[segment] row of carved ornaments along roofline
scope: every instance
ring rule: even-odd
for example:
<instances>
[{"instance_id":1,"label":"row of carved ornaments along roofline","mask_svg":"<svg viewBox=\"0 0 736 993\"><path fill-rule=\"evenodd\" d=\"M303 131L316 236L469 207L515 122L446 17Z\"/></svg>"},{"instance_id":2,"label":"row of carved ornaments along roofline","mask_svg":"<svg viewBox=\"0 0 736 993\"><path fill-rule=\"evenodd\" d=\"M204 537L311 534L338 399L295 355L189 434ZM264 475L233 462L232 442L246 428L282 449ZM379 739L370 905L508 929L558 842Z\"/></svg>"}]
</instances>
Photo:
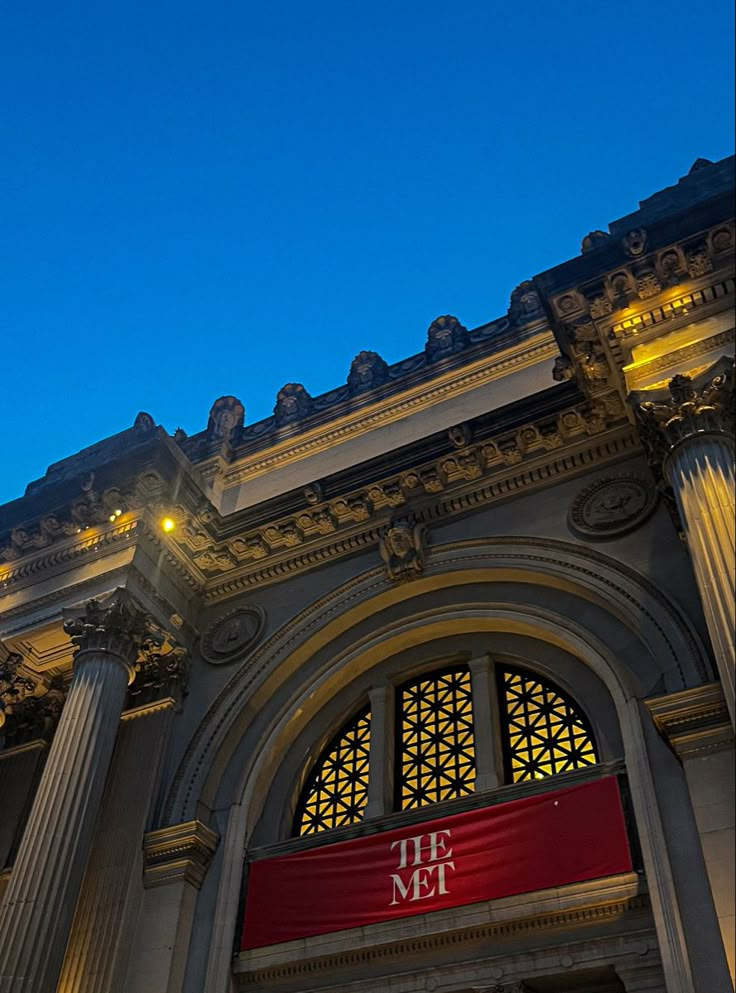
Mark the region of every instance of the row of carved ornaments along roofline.
<instances>
[{"instance_id":1,"label":"row of carved ornaments along roofline","mask_svg":"<svg viewBox=\"0 0 736 993\"><path fill-rule=\"evenodd\" d=\"M80 608L65 612L64 628L80 652L113 645L129 672L129 682L142 692L185 681L187 665L186 652L169 641L164 650L166 636L124 590L116 592L105 605L93 600ZM689 376L674 376L669 385L669 398L641 402L636 409L644 445L653 462L659 466L673 447L693 433L733 433L734 419L734 364L696 388ZM4 744L19 744L37 738L49 738L61 712L66 692L63 677L36 673L24 667L22 657L12 652L0 664L0 726ZM423 572L427 553L426 526L410 514L386 522L378 534L378 547L389 577L398 582L410 580ZM624 480L617 478L601 480L601 492L634 486L642 489L643 507L630 519L634 526L644 520L654 503L646 498L647 481L633 478ZM464 425L450 430L450 439L456 447L469 442L468 426ZM369 505L364 502L350 510L359 521L371 515ZM308 504L322 498L318 487L308 487L303 493ZM591 496L589 485L578 495L585 502ZM312 520L321 535L336 529L332 520L327 532ZM277 535L289 546L288 532L283 528ZM215 560L213 567L216 571L222 565ZM228 556L227 568L235 564ZM205 555L223 555L208 550ZM662 485L661 469L657 480Z\"/></svg>"},{"instance_id":2,"label":"row of carved ornaments along roofline","mask_svg":"<svg viewBox=\"0 0 736 993\"><path fill-rule=\"evenodd\" d=\"M552 301L555 318L562 322L575 357L580 358L584 381L590 380L590 351L586 342L578 340L585 332L573 324L566 326L564 321L584 316L596 320L604 319L637 301L645 301L688 279L700 279L714 270L716 260L734 249L734 224L720 224L705 235L700 234L679 245L672 245L649 255L646 229L634 229L619 241L630 264L620 266L602 278L598 277L577 290L562 293ZM470 331L452 314L435 318L428 329L424 353L426 362L430 364L462 352L472 344ZM353 396L384 386L392 377L390 367L377 352L363 350L353 359L347 381L347 394ZM218 399L210 410L206 435L210 439L221 438L236 446L244 427L244 406L237 397L226 396ZM273 427L282 427L302 422L315 411L315 399L301 383L288 383L278 392L273 415ZM497 323L497 331L538 321L545 317L543 305L534 283L529 279L513 290L506 320ZM613 242L612 236L602 231L595 231L584 237L581 251L585 254ZM564 357L558 365L555 379L573 378L574 371ZM183 442L187 435L179 428L174 437Z\"/></svg>"},{"instance_id":3,"label":"row of carved ornaments along roofline","mask_svg":"<svg viewBox=\"0 0 736 993\"><path fill-rule=\"evenodd\" d=\"M108 489L100 495L95 492L93 473L82 481L82 495L72 504L66 519L46 514L34 529L14 529L6 546L0 550L0 561L12 562L97 525L115 524L122 511L147 509L155 515L170 514L176 525L172 538L204 574L227 572L242 562L265 559L272 554L368 521L385 509L390 513L424 494L439 494L451 486L476 481L497 470L521 464L526 456L555 451L574 439L598 435L625 416L622 402L612 393L598 403L585 403L473 445L471 425L462 423L449 429L447 437L455 451L356 491L326 500L319 481L304 487L305 510L236 536L225 543L218 543L218 515L206 500L195 510L167 503L165 482L152 470L135 477L127 487ZM693 390L687 377L675 377L671 400L663 404L639 404L637 417L645 446L660 484L662 479L661 466L665 444L662 440L675 423L716 416L727 433L729 429L728 405L733 402L733 376L729 373Z\"/></svg>"},{"instance_id":4,"label":"row of carved ornaments along roofline","mask_svg":"<svg viewBox=\"0 0 736 993\"><path fill-rule=\"evenodd\" d=\"M181 691L185 688L189 662L188 653L154 622L126 590L120 589L100 600L92 599L80 606L64 611L64 630L74 646L75 663L86 652L112 652L128 670L129 702L133 703L143 694L154 695L165 687L168 692L175 684ZM0 663L0 747L17 746L36 739L50 740L61 713L68 688L67 680L60 674L40 673L26 666L20 653L10 652Z\"/></svg>"},{"instance_id":5,"label":"row of carved ornaments along roofline","mask_svg":"<svg viewBox=\"0 0 736 993\"><path fill-rule=\"evenodd\" d=\"M557 358L553 372L554 380L576 379L589 396L614 386L611 350L604 347L595 320L628 306L634 297L648 299L652 286L676 285L686 274L692 278L704 276L714 268L713 258L733 250L734 224L716 226L708 233L680 246L671 246L647 257L647 232L641 228L630 232L620 241L627 256L642 263L646 269L622 268L591 285L560 294L552 300L569 352ZM102 524L122 508L131 509L155 503L163 484L154 474L138 478L127 493L112 488L99 495L95 490L93 472L81 482L82 494L71 506L68 519L61 521L53 513L43 516L33 531L15 527L6 546L0 548L0 561L11 561L97 524ZM220 397L211 408L205 437L235 446L244 427L244 407L236 397ZM436 319L429 327L425 352L430 362L467 348L470 332L454 317L447 315ZM356 394L385 384L390 367L375 352L361 352L352 362L347 389ZM314 400L300 384L286 384L278 394L274 420L278 425L296 424L310 415ZM542 304L532 281L525 281L512 292L508 319L521 325L544 317ZM493 443L486 443L485 463L515 464L529 448L536 425L528 425L512 437L497 440L501 452L487 458ZM471 452L459 469L426 468L434 482L424 489L439 491L448 477L474 478L482 474L484 462ZM589 435L604 429L609 418L621 416L622 408L615 398L607 397L582 414ZM564 438L579 431L546 425L541 447L557 448ZM609 243L612 236L597 230L583 238L583 254ZM153 419L143 412L135 421L142 435L154 429ZM268 547L256 541L252 549L254 559L268 554ZM404 503L400 490L394 487L386 502ZM179 443L186 441L186 434L178 428L173 437ZM326 518L317 523L316 531L329 526Z\"/></svg>"}]
</instances>

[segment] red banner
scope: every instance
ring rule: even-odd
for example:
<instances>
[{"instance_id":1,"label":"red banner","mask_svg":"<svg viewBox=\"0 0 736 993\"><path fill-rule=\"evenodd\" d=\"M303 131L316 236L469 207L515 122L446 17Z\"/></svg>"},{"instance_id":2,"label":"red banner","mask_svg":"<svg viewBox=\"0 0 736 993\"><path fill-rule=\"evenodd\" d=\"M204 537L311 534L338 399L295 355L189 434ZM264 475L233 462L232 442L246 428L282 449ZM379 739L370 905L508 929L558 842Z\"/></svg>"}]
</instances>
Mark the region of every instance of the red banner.
<instances>
[{"instance_id":1,"label":"red banner","mask_svg":"<svg viewBox=\"0 0 736 993\"><path fill-rule=\"evenodd\" d=\"M631 870L631 860L616 777L609 778L344 842L252 863L250 868L242 947L249 948L335 931L615 874Z\"/></svg>"}]
</instances>

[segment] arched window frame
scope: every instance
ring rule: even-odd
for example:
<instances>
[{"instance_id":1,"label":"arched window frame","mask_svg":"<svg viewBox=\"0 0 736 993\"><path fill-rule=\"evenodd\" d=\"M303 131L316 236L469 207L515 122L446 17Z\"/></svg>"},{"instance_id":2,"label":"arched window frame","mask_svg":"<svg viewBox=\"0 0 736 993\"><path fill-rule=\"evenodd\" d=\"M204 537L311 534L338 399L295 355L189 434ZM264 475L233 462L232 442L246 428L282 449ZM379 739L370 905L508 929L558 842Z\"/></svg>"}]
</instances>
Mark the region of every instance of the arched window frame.
<instances>
[{"instance_id":1,"label":"arched window frame","mask_svg":"<svg viewBox=\"0 0 736 993\"><path fill-rule=\"evenodd\" d=\"M397 801L397 780L396 771L399 748L397 718L397 696L404 685L459 666L466 666L470 671L476 757L475 795L503 787L520 787L508 778L501 723L502 707L499 689L499 670L522 671L543 682L549 683L565 698L570 700L583 717L597 752L597 764L602 761L598 736L593 721L564 682L545 669L520 658L514 662L484 654L476 657L456 655L409 668L395 669L369 691L371 723L371 738L368 795L362 823L368 823L391 814L408 813L432 816L429 812L438 807L438 814L455 800L447 800L402 811ZM312 772L323 756L357 715L355 710L351 720L343 722L339 730L319 753L310 770L297 802L298 813ZM327 839L332 833L331 829L312 836Z\"/></svg>"},{"instance_id":2,"label":"arched window frame","mask_svg":"<svg viewBox=\"0 0 736 993\"><path fill-rule=\"evenodd\" d=\"M322 834L344 825L337 825L315 831L304 830L304 820L307 806L312 798L312 792L327 763L340 746L342 741L367 718L369 729L368 760L369 767L372 750L373 736L372 718L370 705L364 705L340 726L338 730L320 751L310 767L307 777L301 790L293 821L293 833L299 836L305 836L309 834ZM366 786L365 791L367 803L368 784L370 768L366 772ZM362 818L357 818L349 823L359 823ZM365 803L359 809L364 810ZM356 809L353 801L352 807Z\"/></svg>"}]
</instances>

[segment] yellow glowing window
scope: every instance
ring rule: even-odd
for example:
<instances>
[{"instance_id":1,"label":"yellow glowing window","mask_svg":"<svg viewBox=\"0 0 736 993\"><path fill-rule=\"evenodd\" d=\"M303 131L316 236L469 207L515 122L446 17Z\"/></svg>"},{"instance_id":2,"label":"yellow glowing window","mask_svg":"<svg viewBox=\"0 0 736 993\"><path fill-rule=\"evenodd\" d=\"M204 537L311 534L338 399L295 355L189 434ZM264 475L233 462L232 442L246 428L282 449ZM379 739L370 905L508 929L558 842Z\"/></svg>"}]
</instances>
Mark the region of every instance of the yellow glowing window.
<instances>
[{"instance_id":1,"label":"yellow glowing window","mask_svg":"<svg viewBox=\"0 0 736 993\"><path fill-rule=\"evenodd\" d=\"M570 698L559 689L523 670L498 670L505 758L507 780L514 782L540 778L593 765L598 761L597 749L588 722Z\"/></svg>"},{"instance_id":2,"label":"yellow glowing window","mask_svg":"<svg viewBox=\"0 0 736 993\"><path fill-rule=\"evenodd\" d=\"M455 668L419 678L399 688L397 701L398 759L397 768L398 804L400 809L414 808L472 793L475 779L475 749L470 674L467 668Z\"/></svg>"},{"instance_id":3,"label":"yellow glowing window","mask_svg":"<svg viewBox=\"0 0 736 993\"><path fill-rule=\"evenodd\" d=\"M370 738L370 712L366 709L342 728L325 750L313 768L302 792L295 819L294 835L308 835L338 827L351 825L361 821L367 800Z\"/></svg>"}]
</instances>

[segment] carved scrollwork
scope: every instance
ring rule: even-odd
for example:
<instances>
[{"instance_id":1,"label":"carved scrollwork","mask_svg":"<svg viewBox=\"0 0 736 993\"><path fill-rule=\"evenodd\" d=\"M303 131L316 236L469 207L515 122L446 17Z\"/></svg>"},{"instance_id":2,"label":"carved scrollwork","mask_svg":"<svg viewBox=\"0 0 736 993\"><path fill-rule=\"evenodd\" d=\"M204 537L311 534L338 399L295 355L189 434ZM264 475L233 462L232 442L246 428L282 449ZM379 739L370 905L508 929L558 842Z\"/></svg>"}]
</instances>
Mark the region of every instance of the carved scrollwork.
<instances>
[{"instance_id":1,"label":"carved scrollwork","mask_svg":"<svg viewBox=\"0 0 736 993\"><path fill-rule=\"evenodd\" d=\"M713 269L713 263L707 251L707 247L703 244L692 248L687 254L687 269L688 273L691 277L696 278L710 273Z\"/></svg>"}]
</instances>

